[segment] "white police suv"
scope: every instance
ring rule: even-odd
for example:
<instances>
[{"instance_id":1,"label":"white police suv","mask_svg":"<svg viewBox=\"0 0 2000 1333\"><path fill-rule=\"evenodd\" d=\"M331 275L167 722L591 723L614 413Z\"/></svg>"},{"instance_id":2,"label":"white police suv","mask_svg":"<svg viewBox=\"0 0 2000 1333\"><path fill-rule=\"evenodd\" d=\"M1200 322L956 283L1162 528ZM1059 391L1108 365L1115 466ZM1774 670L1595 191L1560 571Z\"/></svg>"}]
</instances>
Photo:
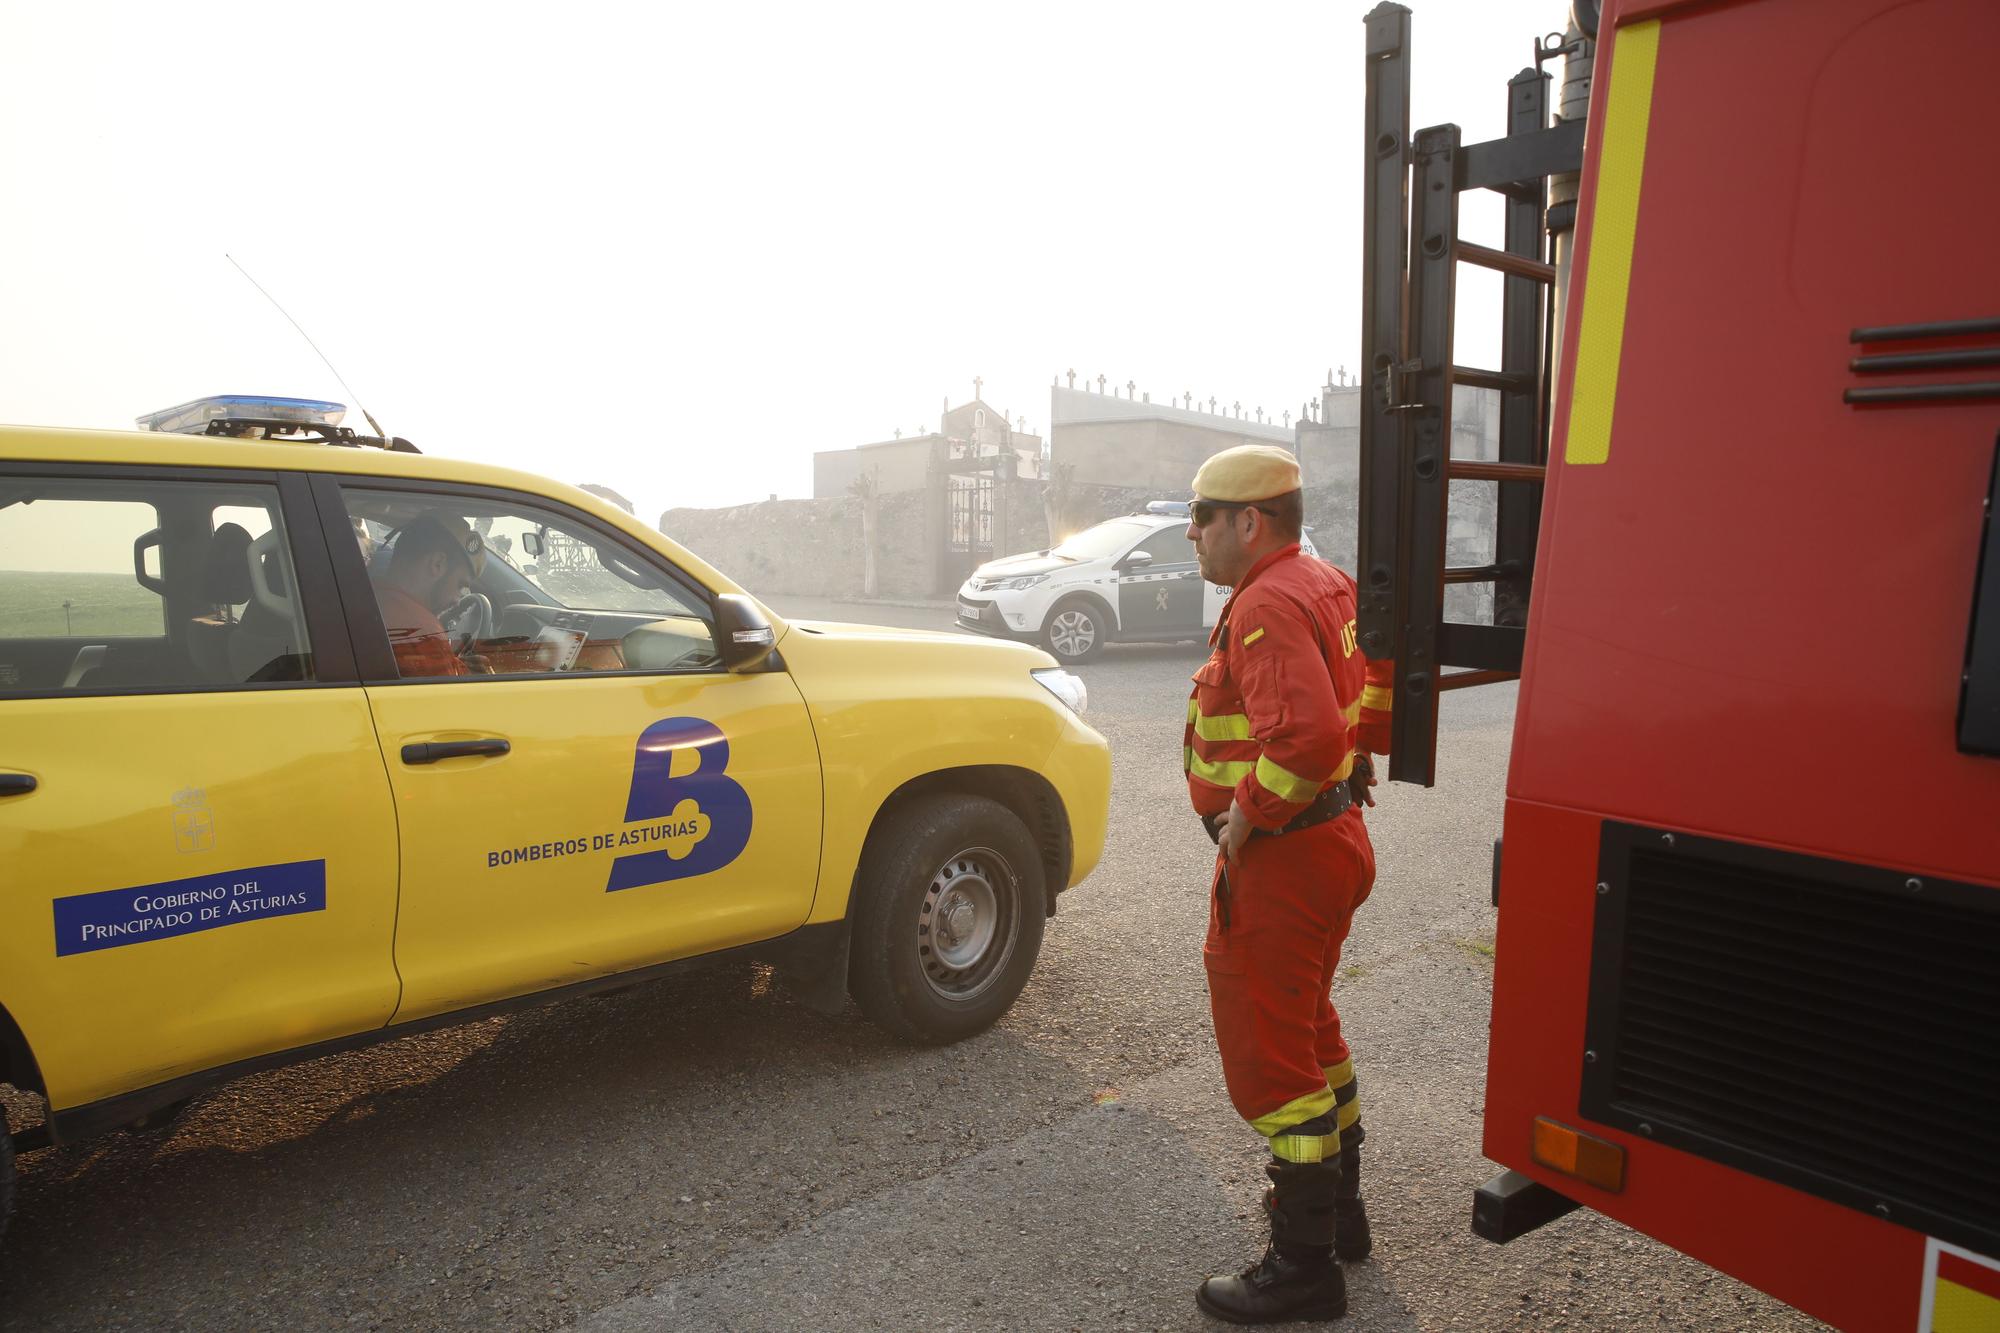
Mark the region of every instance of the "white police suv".
<instances>
[{"instance_id":1,"label":"white police suv","mask_svg":"<svg viewBox=\"0 0 2000 1333\"><path fill-rule=\"evenodd\" d=\"M1107 641L1170 641L1206 638L1230 590L1202 581L1186 530L1189 519L1186 501L1152 501L1144 511L1107 520L1070 537L1050 550L1007 557L981 565L957 592L957 625L961 629L998 637L1038 641L1065 664L1091 659ZM1317 556L1307 536L1301 548Z\"/></svg>"}]
</instances>

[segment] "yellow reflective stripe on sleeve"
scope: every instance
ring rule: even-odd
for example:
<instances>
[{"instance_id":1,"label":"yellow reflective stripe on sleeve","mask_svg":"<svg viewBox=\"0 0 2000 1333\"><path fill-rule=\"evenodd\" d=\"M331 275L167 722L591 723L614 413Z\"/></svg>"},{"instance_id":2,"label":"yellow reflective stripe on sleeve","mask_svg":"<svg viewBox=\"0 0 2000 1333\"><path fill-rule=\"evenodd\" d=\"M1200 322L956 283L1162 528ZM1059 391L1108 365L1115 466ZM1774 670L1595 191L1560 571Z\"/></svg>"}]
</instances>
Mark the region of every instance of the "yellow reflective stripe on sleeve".
<instances>
[{"instance_id":1,"label":"yellow reflective stripe on sleeve","mask_svg":"<svg viewBox=\"0 0 2000 1333\"><path fill-rule=\"evenodd\" d=\"M1350 726L1358 723L1362 705L1361 699L1357 699L1343 710L1343 718Z\"/></svg>"},{"instance_id":2,"label":"yellow reflective stripe on sleeve","mask_svg":"<svg viewBox=\"0 0 2000 1333\"><path fill-rule=\"evenodd\" d=\"M1278 1134L1294 1126L1327 1114L1334 1107L1334 1094L1330 1088L1325 1088L1291 1100L1276 1110L1250 1120L1251 1127L1259 1134L1268 1137Z\"/></svg>"},{"instance_id":3,"label":"yellow reflective stripe on sleeve","mask_svg":"<svg viewBox=\"0 0 2000 1333\"><path fill-rule=\"evenodd\" d=\"M1355 1078L1351 1057L1336 1066L1323 1069L1330 1088L1337 1090Z\"/></svg>"},{"instance_id":4,"label":"yellow reflective stripe on sleeve","mask_svg":"<svg viewBox=\"0 0 2000 1333\"><path fill-rule=\"evenodd\" d=\"M1660 30L1658 19L1617 28L1613 48L1603 141L1597 168L1582 312L1577 344L1564 458L1569 464L1601 464L1607 461L1611 437Z\"/></svg>"},{"instance_id":5,"label":"yellow reflective stripe on sleeve","mask_svg":"<svg viewBox=\"0 0 2000 1333\"><path fill-rule=\"evenodd\" d=\"M1186 721L1191 724L1195 722L1199 716L1198 702L1195 698L1191 696L1188 701L1187 714Z\"/></svg>"},{"instance_id":6,"label":"yellow reflective stripe on sleeve","mask_svg":"<svg viewBox=\"0 0 2000 1333\"><path fill-rule=\"evenodd\" d=\"M1201 758L1189 747L1186 751L1188 773L1215 786L1233 789L1256 767L1250 761L1209 761Z\"/></svg>"},{"instance_id":7,"label":"yellow reflective stripe on sleeve","mask_svg":"<svg viewBox=\"0 0 2000 1333\"><path fill-rule=\"evenodd\" d=\"M1252 738L1249 719L1245 714L1207 716L1197 713L1191 718L1198 738L1211 741L1247 740Z\"/></svg>"},{"instance_id":8,"label":"yellow reflective stripe on sleeve","mask_svg":"<svg viewBox=\"0 0 2000 1333\"><path fill-rule=\"evenodd\" d=\"M1341 1143L1338 1133L1324 1135L1275 1135L1268 1139L1272 1153L1281 1160L1294 1163L1317 1163L1336 1159L1341 1151Z\"/></svg>"},{"instance_id":9,"label":"yellow reflective stripe on sleeve","mask_svg":"<svg viewBox=\"0 0 2000 1333\"><path fill-rule=\"evenodd\" d=\"M1390 711L1394 694L1392 687L1373 685L1365 685L1360 700L1360 707L1376 711Z\"/></svg>"},{"instance_id":10,"label":"yellow reflective stripe on sleeve","mask_svg":"<svg viewBox=\"0 0 2000 1333\"><path fill-rule=\"evenodd\" d=\"M1265 630L1260 627L1243 636L1242 641L1242 646L1248 647L1253 644L1265 634Z\"/></svg>"},{"instance_id":11,"label":"yellow reflective stripe on sleeve","mask_svg":"<svg viewBox=\"0 0 2000 1333\"><path fill-rule=\"evenodd\" d=\"M1260 756L1255 767L1257 779L1263 787L1289 802L1300 803L1312 800L1323 784L1321 780L1308 779L1297 776L1265 756Z\"/></svg>"}]
</instances>

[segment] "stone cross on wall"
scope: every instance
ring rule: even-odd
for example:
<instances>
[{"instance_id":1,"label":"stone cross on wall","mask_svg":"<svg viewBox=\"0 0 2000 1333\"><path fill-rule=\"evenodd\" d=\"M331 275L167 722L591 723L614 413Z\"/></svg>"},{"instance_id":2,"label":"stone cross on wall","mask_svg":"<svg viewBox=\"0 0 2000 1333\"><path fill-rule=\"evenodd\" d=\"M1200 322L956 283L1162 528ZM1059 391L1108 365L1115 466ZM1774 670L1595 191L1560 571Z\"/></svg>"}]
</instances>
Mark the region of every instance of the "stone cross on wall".
<instances>
[{"instance_id":1,"label":"stone cross on wall","mask_svg":"<svg viewBox=\"0 0 2000 1333\"><path fill-rule=\"evenodd\" d=\"M1260 404L1255 411L1256 420L1261 424L1263 421L1263 410Z\"/></svg>"},{"instance_id":2,"label":"stone cross on wall","mask_svg":"<svg viewBox=\"0 0 2000 1333\"><path fill-rule=\"evenodd\" d=\"M1128 390L1128 402L1132 399L1136 390L1136 386L1135 381L1128 380L1127 388Z\"/></svg>"},{"instance_id":3,"label":"stone cross on wall","mask_svg":"<svg viewBox=\"0 0 2000 1333\"><path fill-rule=\"evenodd\" d=\"M1076 376L1076 372L1072 368L1067 372L1068 380L1068 387L1073 390Z\"/></svg>"},{"instance_id":4,"label":"stone cross on wall","mask_svg":"<svg viewBox=\"0 0 2000 1333\"><path fill-rule=\"evenodd\" d=\"M1284 413L1284 425L1288 427L1291 425L1291 414L1288 408Z\"/></svg>"},{"instance_id":5,"label":"stone cross on wall","mask_svg":"<svg viewBox=\"0 0 2000 1333\"><path fill-rule=\"evenodd\" d=\"M1191 409L1192 396L1190 391L1184 391L1183 400L1184 398L1184 408Z\"/></svg>"},{"instance_id":6,"label":"stone cross on wall","mask_svg":"<svg viewBox=\"0 0 2000 1333\"><path fill-rule=\"evenodd\" d=\"M903 432L900 428L896 428L894 432L894 438L901 440Z\"/></svg>"},{"instance_id":7,"label":"stone cross on wall","mask_svg":"<svg viewBox=\"0 0 2000 1333\"><path fill-rule=\"evenodd\" d=\"M1098 391L1101 397L1103 393L1107 377L1101 373L1097 378Z\"/></svg>"},{"instance_id":8,"label":"stone cross on wall","mask_svg":"<svg viewBox=\"0 0 2000 1333\"><path fill-rule=\"evenodd\" d=\"M1207 401L1208 411L1210 415L1214 414L1216 399L1212 395Z\"/></svg>"},{"instance_id":9,"label":"stone cross on wall","mask_svg":"<svg viewBox=\"0 0 2000 1333\"><path fill-rule=\"evenodd\" d=\"M1242 410L1240 400L1232 405L1232 413L1240 419Z\"/></svg>"},{"instance_id":10,"label":"stone cross on wall","mask_svg":"<svg viewBox=\"0 0 2000 1333\"><path fill-rule=\"evenodd\" d=\"M1339 382L1341 386L1347 385L1347 373L1343 365L1339 371Z\"/></svg>"},{"instance_id":11,"label":"stone cross on wall","mask_svg":"<svg viewBox=\"0 0 2000 1333\"><path fill-rule=\"evenodd\" d=\"M975 388L975 401L980 398L983 387L983 378L975 376L974 382Z\"/></svg>"}]
</instances>

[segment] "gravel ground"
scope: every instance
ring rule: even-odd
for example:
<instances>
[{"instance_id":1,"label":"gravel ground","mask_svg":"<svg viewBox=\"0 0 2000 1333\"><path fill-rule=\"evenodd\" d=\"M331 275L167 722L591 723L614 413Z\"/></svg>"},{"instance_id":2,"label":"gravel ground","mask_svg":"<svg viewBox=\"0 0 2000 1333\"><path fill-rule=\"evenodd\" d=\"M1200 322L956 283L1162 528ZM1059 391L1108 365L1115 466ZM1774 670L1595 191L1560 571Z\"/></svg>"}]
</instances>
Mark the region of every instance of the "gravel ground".
<instances>
[{"instance_id":1,"label":"gravel ground","mask_svg":"<svg viewBox=\"0 0 2000 1333\"><path fill-rule=\"evenodd\" d=\"M720 963L605 998L578 1000L248 1078L207 1095L170 1129L27 1155L0 1273L0 1329L579 1328L605 1333L660 1327L921 1329L1200 1328L1193 1283L1249 1261L1260 1247L1260 1147L1222 1097L1199 961L1208 844L1187 814L1176 765L1191 646L1115 646L1083 671L1115 755L1111 842L1098 873L1064 899L1027 994L991 1033L944 1050L913 1050L890 1042L852 1011L830 1018L803 1008L765 968ZM1470 1191L1494 1171L1477 1153L1493 924L1486 879L1500 816L1513 687L1449 695L1437 788L1390 788L1370 818L1383 880L1358 920L1337 991L1364 1087L1374 1260L1349 1269L1352 1329L1817 1329L1819 1325L1596 1214L1576 1214L1504 1248L1469 1233ZM778 602L785 613L942 628L945 611Z\"/></svg>"}]
</instances>

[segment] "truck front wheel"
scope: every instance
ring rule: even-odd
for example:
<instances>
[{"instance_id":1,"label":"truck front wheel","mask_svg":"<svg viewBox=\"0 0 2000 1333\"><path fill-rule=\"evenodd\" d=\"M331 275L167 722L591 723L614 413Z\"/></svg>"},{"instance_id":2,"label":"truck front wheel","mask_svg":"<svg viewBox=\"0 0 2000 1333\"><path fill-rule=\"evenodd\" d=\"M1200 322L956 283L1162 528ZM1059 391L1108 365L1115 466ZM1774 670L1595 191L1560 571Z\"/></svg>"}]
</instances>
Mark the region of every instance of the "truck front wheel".
<instances>
[{"instance_id":1,"label":"truck front wheel","mask_svg":"<svg viewBox=\"0 0 2000 1333\"><path fill-rule=\"evenodd\" d=\"M872 832L856 883L849 971L849 990L871 1020L905 1041L933 1044L955 1041L986 1029L1010 1008L1023 988L1038 956L1047 911L1039 851L1020 819L996 800L968 795L935 795L911 801Z\"/></svg>"}]
</instances>

